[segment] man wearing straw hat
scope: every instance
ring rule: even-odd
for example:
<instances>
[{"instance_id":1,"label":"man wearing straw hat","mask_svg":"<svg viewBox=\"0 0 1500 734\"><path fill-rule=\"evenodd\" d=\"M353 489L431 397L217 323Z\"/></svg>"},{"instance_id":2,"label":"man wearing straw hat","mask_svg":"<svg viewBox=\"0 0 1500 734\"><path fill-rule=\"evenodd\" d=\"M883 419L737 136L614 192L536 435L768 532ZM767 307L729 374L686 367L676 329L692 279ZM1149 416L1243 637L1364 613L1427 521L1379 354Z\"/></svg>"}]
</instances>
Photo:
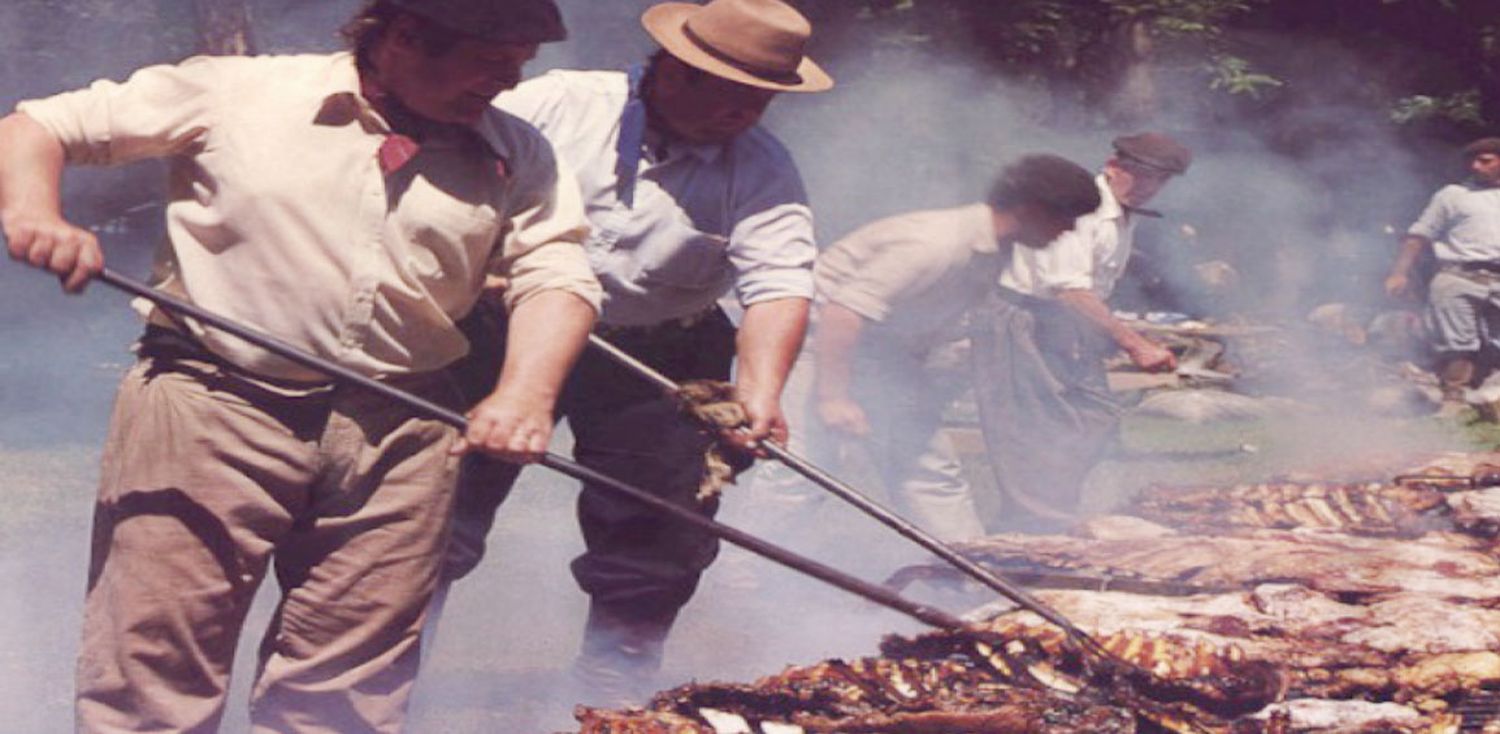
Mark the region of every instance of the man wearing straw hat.
<instances>
[{"instance_id":1,"label":"man wearing straw hat","mask_svg":"<svg viewBox=\"0 0 1500 734\"><path fill-rule=\"evenodd\" d=\"M727 380L737 358L734 387L750 429L733 439L743 448L766 436L785 441L787 431L779 401L786 375L803 339L813 289L811 267L816 253L811 215L799 174L783 145L756 123L779 92L818 92L832 88L832 81L803 51L812 29L806 19L781 0L714 0L704 5L669 1L652 7L641 17L644 28L661 47L646 64L629 71L555 71L499 97L497 105L535 124L578 175L594 230L585 247L606 294L596 333L674 380ZM716 539L585 484L577 512L588 549L572 563L573 575L592 600L582 648L574 669L584 686L616 699L633 685L643 691L659 666L667 634L717 552ZM585 352L558 404L576 436L576 459L587 465L712 516L718 501L696 497L711 436L646 381L596 353ZM517 473L514 466L494 462L470 472L461 495L449 576L459 577L477 563L495 512ZM730 290L745 311L737 331L716 303Z\"/></svg>"}]
</instances>

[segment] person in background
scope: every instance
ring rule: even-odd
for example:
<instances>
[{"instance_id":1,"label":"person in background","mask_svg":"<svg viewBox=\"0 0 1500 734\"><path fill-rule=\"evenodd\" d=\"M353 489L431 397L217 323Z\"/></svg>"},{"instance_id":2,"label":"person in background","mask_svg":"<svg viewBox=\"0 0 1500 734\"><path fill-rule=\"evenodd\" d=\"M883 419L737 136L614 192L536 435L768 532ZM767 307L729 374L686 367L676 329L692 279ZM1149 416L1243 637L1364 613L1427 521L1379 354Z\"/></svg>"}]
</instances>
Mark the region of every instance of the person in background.
<instances>
[{"instance_id":1,"label":"person in background","mask_svg":"<svg viewBox=\"0 0 1500 734\"><path fill-rule=\"evenodd\" d=\"M326 55L196 58L24 104L0 123L0 216L11 257L59 275L69 291L80 291L105 264L96 237L63 218L58 185L65 166L165 158L173 165L165 242L156 255L154 286L325 359L452 408L463 405L445 372L468 348L456 322L474 306L487 276L508 280L509 358L473 411L466 433L205 326L140 302L147 324L136 363L121 383L102 462L76 689L77 729L88 732L218 732L238 637L257 588L273 561L282 598L263 640L249 707L255 732L395 732L401 730L419 659L419 633L443 562L460 453L477 449L514 462L536 458L551 438L553 399L593 323L601 292L580 244L588 229L576 185L535 129L489 105L491 97L515 84L540 43L563 39L565 31L552 0L377 0L364 6L345 29L353 51Z\"/></svg>"},{"instance_id":2,"label":"person in background","mask_svg":"<svg viewBox=\"0 0 1500 734\"><path fill-rule=\"evenodd\" d=\"M585 247L606 294L596 334L675 381L729 380L734 362L734 395L747 417L747 431L722 437L747 450L763 438L788 438L779 396L804 335L813 288L811 266L816 253L811 212L798 171L786 149L757 123L778 92L824 92L834 81L803 53L812 29L806 18L781 0L714 0L704 5L662 2L644 12L642 24L661 49L632 71L555 71L522 84L495 104L537 126L578 176L594 230ZM650 690L670 629L718 551L718 539L586 483L577 507L587 551L572 562L573 576L591 600L581 650L572 670L586 697L617 702ZM560 405L575 438L575 457L580 463L712 517L718 500L697 498L707 449L716 439L648 380L589 350L566 385ZM456 580L478 564L498 507L516 479L516 467L490 462L466 472L447 577ZM716 303L730 291L745 311L737 330Z\"/></svg>"},{"instance_id":3,"label":"person in background","mask_svg":"<svg viewBox=\"0 0 1500 734\"><path fill-rule=\"evenodd\" d=\"M865 445L894 501L918 526L947 542L983 536L985 529L951 443L941 427L944 409L968 386L966 315L994 289L1002 265L1015 245L1039 246L1050 242L1099 205L1099 193L1088 171L1055 155L1031 155L1015 161L1000 172L985 201L948 209L909 212L870 223L842 238L821 253L814 268L817 290L812 340L794 370L793 385L811 382L812 427L801 432L822 464L835 454L826 444L852 439ZM777 533L797 524L810 499L823 497L797 477L784 480L757 476L755 523Z\"/></svg>"},{"instance_id":4,"label":"person in background","mask_svg":"<svg viewBox=\"0 0 1500 734\"><path fill-rule=\"evenodd\" d=\"M1076 513L1084 479L1112 441L1118 424L1118 408L1108 389L1103 359L1121 349L1140 370L1165 371L1176 368L1172 352L1128 327L1113 315L1106 303L1131 256L1135 226L1142 216L1157 217L1161 214L1144 208L1173 177L1185 173L1191 162L1191 151L1167 135L1149 132L1115 138L1114 153L1096 179L1101 201L1098 209L1080 218L1072 229L1044 247L1014 247L1000 274L999 285L973 322L973 361L976 396L990 461L1007 504L1005 523L1014 529L1041 530L1070 522Z\"/></svg>"},{"instance_id":5,"label":"person in background","mask_svg":"<svg viewBox=\"0 0 1500 734\"><path fill-rule=\"evenodd\" d=\"M1436 357L1442 392L1441 415L1452 416L1464 409L1466 394L1493 366L1493 356L1484 364L1480 360L1500 347L1500 138L1490 137L1473 141L1462 150L1470 173L1466 181L1440 188L1404 238L1397 257L1383 286L1392 298L1409 298L1413 293L1412 272L1421 255L1430 250L1437 260L1437 271L1430 281L1425 322Z\"/></svg>"}]
</instances>

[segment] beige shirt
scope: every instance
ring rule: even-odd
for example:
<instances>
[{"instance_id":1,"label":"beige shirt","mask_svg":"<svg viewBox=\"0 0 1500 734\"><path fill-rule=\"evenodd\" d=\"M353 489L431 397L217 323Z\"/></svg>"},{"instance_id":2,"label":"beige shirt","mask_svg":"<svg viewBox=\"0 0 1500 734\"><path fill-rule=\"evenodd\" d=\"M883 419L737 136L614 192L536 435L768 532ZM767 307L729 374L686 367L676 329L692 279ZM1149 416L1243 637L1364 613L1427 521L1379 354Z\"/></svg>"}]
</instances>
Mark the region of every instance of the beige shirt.
<instances>
[{"instance_id":1,"label":"beige shirt","mask_svg":"<svg viewBox=\"0 0 1500 734\"><path fill-rule=\"evenodd\" d=\"M407 165L387 178L378 167L377 152L390 128L359 94L359 79L351 54L274 57L198 57L177 65L142 68L123 83L108 81L18 107L61 141L70 164L120 164L158 156L171 158L172 174L167 212L168 241L157 252L152 283L204 307L369 376L398 375L436 370L465 354L469 346L454 324L472 308L487 274L508 279L507 301L511 307L549 288L575 293L597 307L602 294L581 247L588 230L576 184L535 129L494 109L474 127L479 135L429 139ZM257 374L292 380L322 380L322 376L225 334L192 324L193 330L213 352Z\"/></svg>"},{"instance_id":2,"label":"beige shirt","mask_svg":"<svg viewBox=\"0 0 1500 734\"><path fill-rule=\"evenodd\" d=\"M993 288L1001 262L992 209L986 204L975 204L956 208L907 213L870 223L834 243L818 257L814 270L818 299L838 304L872 322L871 335L888 340L913 353L921 353L963 336L963 316Z\"/></svg>"},{"instance_id":3,"label":"beige shirt","mask_svg":"<svg viewBox=\"0 0 1500 734\"><path fill-rule=\"evenodd\" d=\"M1132 251L1135 222L1120 205L1101 174L1096 179L1102 201L1098 209L1077 219L1074 227L1043 248L1016 247L1000 276L1000 285L1024 294L1048 299L1065 290L1090 290L1102 299L1108 299L1125 269Z\"/></svg>"}]
</instances>

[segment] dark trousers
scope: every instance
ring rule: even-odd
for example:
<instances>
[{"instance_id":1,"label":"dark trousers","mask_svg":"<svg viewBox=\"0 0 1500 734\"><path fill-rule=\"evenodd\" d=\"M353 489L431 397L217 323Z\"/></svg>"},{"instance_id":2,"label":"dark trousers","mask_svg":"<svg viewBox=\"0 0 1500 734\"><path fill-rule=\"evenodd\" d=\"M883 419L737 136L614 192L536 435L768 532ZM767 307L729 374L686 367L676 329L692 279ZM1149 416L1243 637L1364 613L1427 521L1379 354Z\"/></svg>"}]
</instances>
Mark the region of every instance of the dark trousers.
<instances>
[{"instance_id":1,"label":"dark trousers","mask_svg":"<svg viewBox=\"0 0 1500 734\"><path fill-rule=\"evenodd\" d=\"M664 639L678 611L693 596L702 573L718 554L718 539L596 485L585 482L576 510L587 550L571 563L576 582L592 599L589 634L584 645L614 645L616 636ZM695 421L685 415L651 383L592 349L586 350L566 384L559 402L559 418L567 418L575 438L575 461L711 518L717 511L717 501L701 502L695 498L704 470L704 453L714 438ZM728 379L735 350L735 331L726 316L716 311L691 326L666 326L608 334L609 341L674 380ZM447 574L449 580L460 578L478 564L497 511L512 487L521 467L475 456L466 463L459 487ZM491 386L503 359L504 319L491 313L471 319L470 335L477 351L465 373L472 376L476 398Z\"/></svg>"},{"instance_id":2,"label":"dark trousers","mask_svg":"<svg viewBox=\"0 0 1500 734\"><path fill-rule=\"evenodd\" d=\"M1103 360L1115 347L1090 324L1057 302L1033 298L1000 289L974 314L971 333L975 392L986 445L998 485L1008 501L1006 526L1038 532L1064 527L1076 519L1086 475L1102 459L1117 432L1120 410L1109 390Z\"/></svg>"}]
</instances>

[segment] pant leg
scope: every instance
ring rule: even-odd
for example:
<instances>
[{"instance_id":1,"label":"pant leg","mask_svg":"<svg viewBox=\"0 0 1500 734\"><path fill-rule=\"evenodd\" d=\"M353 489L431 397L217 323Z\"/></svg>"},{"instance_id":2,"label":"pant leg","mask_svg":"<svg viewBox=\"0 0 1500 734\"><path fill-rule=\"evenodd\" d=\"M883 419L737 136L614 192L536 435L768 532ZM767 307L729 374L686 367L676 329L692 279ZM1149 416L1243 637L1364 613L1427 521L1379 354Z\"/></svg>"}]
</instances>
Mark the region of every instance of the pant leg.
<instances>
[{"instance_id":1,"label":"pant leg","mask_svg":"<svg viewBox=\"0 0 1500 734\"><path fill-rule=\"evenodd\" d=\"M305 501L315 464L308 428L317 425L327 412L313 401L281 401L258 394L206 363L144 359L125 376L120 387L103 461L76 686L78 731L85 732L214 732L218 728L239 632L274 547L290 530Z\"/></svg>"},{"instance_id":2,"label":"pant leg","mask_svg":"<svg viewBox=\"0 0 1500 734\"><path fill-rule=\"evenodd\" d=\"M445 596L448 585L470 573L480 562L485 554L487 537L493 526L498 510L513 488L523 466L475 454L465 456L460 468L454 503L453 524L438 594ZM447 371L453 376L465 407L475 405L493 390L504 364L508 322L503 306L483 299L459 325L471 344L470 354Z\"/></svg>"},{"instance_id":3,"label":"pant leg","mask_svg":"<svg viewBox=\"0 0 1500 734\"><path fill-rule=\"evenodd\" d=\"M652 668L678 610L693 596L701 575L717 556L718 540L713 535L670 518L587 482L578 502L578 516L587 551L572 562L574 578L591 598L591 623L585 632L585 654L625 642L628 647L653 647L642 662ZM705 470L704 452L715 439L693 419L686 416L652 384L596 352L586 352L573 374L564 401L566 414L575 437L575 458L586 466L712 518L718 509L718 500L699 501L696 491ZM694 379L728 380L734 349L734 329L721 316L681 332L634 339L616 337L616 345L678 382Z\"/></svg>"},{"instance_id":4,"label":"pant leg","mask_svg":"<svg viewBox=\"0 0 1500 734\"><path fill-rule=\"evenodd\" d=\"M942 413L952 398L952 385L940 373L927 369L912 356L884 351L862 355L857 364L856 391L871 420L873 454L877 459L884 481L899 505L919 526L944 541L970 539L985 534L970 490L951 442L941 429Z\"/></svg>"},{"instance_id":5,"label":"pant leg","mask_svg":"<svg viewBox=\"0 0 1500 734\"><path fill-rule=\"evenodd\" d=\"M1425 315L1435 350L1440 353L1477 353L1481 347L1481 310L1489 298L1489 290L1487 286L1459 274L1439 271L1430 282L1428 307Z\"/></svg>"},{"instance_id":6,"label":"pant leg","mask_svg":"<svg viewBox=\"0 0 1500 734\"><path fill-rule=\"evenodd\" d=\"M340 734L400 731L420 659L420 631L443 564L459 460L449 454L458 430L435 419L417 417L384 397L342 387L334 393L332 414L318 444L323 470L303 519L283 542L275 563L284 596L262 646L262 671L251 696L254 731ZM437 380L401 386L437 403L455 407L456 396Z\"/></svg>"}]
</instances>

